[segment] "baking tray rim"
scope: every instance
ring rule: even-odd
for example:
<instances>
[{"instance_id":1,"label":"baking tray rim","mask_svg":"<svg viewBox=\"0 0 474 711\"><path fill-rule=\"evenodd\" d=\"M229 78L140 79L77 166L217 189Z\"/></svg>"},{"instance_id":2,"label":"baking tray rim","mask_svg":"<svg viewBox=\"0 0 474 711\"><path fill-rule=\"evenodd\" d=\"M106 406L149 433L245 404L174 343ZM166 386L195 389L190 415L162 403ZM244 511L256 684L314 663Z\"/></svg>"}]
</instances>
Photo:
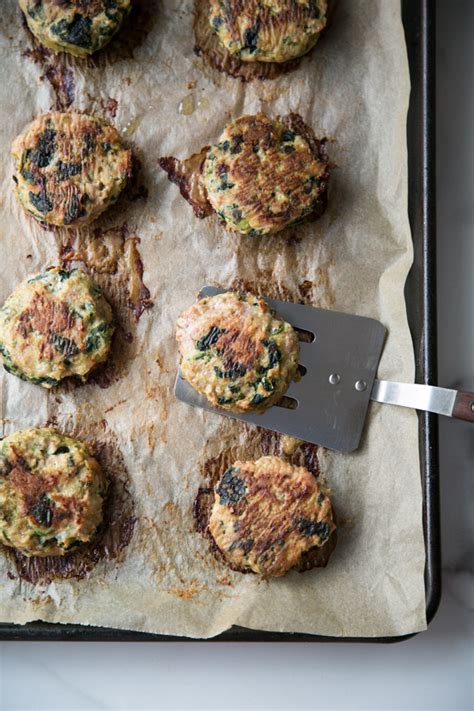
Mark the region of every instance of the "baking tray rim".
<instances>
[{"instance_id":1,"label":"baking tray rim","mask_svg":"<svg viewBox=\"0 0 474 711\"><path fill-rule=\"evenodd\" d=\"M436 319L435 182L435 0L401 0L403 22L407 44L411 82L411 93L407 124L409 201L409 214L414 246L414 263L408 277L405 291L409 321L414 344L417 382L437 384ZM0 641L94 641L217 642L328 642L393 643L409 639L418 633L386 637L336 637L298 633L262 631L235 626L210 639L200 639L92 626L35 621L24 624L0 623ZM423 492L423 522L426 554L425 579L427 624L431 622L439 606L441 595L441 567L439 489L438 430L437 415L419 413L420 460Z\"/></svg>"}]
</instances>

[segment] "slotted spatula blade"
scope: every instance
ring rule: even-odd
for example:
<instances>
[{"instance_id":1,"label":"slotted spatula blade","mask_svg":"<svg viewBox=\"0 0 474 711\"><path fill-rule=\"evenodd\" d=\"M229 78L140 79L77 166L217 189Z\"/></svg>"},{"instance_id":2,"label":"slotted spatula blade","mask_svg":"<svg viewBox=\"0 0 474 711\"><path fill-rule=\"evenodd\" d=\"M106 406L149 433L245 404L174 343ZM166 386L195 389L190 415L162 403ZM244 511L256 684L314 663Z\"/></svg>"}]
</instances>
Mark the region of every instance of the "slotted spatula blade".
<instances>
[{"instance_id":1,"label":"slotted spatula blade","mask_svg":"<svg viewBox=\"0 0 474 711\"><path fill-rule=\"evenodd\" d=\"M342 452L350 452L358 447L363 429L372 389L386 334L386 328L376 320L303 305L269 299L265 299L269 306L296 329L314 334L313 342L300 342L300 363L306 371L299 381L292 383L285 395L293 400L294 409L276 405L261 413L235 414L212 406L184 380L178 371L174 393L178 399L217 414L224 415ZM200 291L200 298L213 296L226 290L208 286Z\"/></svg>"}]
</instances>

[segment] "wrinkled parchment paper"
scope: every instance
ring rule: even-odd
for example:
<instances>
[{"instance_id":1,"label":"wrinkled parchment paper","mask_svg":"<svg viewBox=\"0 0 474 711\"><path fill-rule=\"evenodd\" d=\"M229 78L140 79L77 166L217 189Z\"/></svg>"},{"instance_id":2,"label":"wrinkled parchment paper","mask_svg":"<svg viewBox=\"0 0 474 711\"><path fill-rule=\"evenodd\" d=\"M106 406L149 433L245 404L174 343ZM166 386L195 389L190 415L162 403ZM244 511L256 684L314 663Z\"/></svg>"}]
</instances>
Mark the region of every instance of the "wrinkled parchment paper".
<instances>
[{"instance_id":1,"label":"wrinkled parchment paper","mask_svg":"<svg viewBox=\"0 0 474 711\"><path fill-rule=\"evenodd\" d=\"M2 372L0 394L3 432L50 423L91 441L111 442L122 463L136 521L132 539L116 558L100 559L85 578L43 581L34 585L21 579L11 558L0 552L0 620L22 623L35 619L86 624L208 638L236 624L258 629L354 636L398 635L425 629L424 556L416 413L372 403L362 448L354 455L321 454L340 522L338 544L327 568L268 581L229 571L209 553L207 541L194 531L192 505L209 459L260 455L262 437L229 420L190 408L174 399L172 389L176 368L175 320L204 284L230 285L238 276L262 294L298 300L381 319L390 331L379 371L380 377L411 381L415 372L402 288L413 257L407 213L407 164L405 128L410 81L398 1L358 0L338 4L330 30L298 70L271 82L247 84L204 69L193 52L192 1L142 2L138 18L95 60L82 61L35 51L14 0L3 0L1 21L0 145L1 149L1 302L18 281L59 261L59 253L74 255L96 272L121 321L113 372L108 381L48 392ZM336 165L331 176L328 211L320 220L269 238L253 239L227 234L214 218L200 221L157 165L160 155L184 157L216 139L228 118L261 109L273 115L298 111L319 137L328 136L330 157ZM12 193L10 142L34 116L53 107L93 111L116 123L142 164L137 185L93 227L81 233L45 230L22 212ZM140 291L139 254L153 307L145 310L137 323L129 302ZM189 115L178 112L179 104L190 95L184 106L195 108Z\"/></svg>"}]
</instances>

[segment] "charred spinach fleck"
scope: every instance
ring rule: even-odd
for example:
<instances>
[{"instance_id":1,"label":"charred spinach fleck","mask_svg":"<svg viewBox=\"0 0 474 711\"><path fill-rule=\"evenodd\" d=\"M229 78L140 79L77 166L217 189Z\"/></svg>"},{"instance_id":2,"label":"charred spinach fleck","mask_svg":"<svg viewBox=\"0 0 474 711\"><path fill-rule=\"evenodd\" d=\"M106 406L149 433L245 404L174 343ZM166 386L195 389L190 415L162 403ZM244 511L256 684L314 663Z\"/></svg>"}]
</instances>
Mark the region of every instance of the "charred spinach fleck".
<instances>
[{"instance_id":1,"label":"charred spinach fleck","mask_svg":"<svg viewBox=\"0 0 474 711\"><path fill-rule=\"evenodd\" d=\"M55 141L56 131L52 129L46 129L39 138L36 148L29 153L29 161L40 168L43 168L48 166L54 156L56 147Z\"/></svg>"},{"instance_id":2,"label":"charred spinach fleck","mask_svg":"<svg viewBox=\"0 0 474 711\"><path fill-rule=\"evenodd\" d=\"M216 366L213 368L218 378L227 378L231 380L236 380L240 377L243 377L247 371L247 368L243 364L230 360L225 362L226 369L224 371Z\"/></svg>"},{"instance_id":3,"label":"charred spinach fleck","mask_svg":"<svg viewBox=\"0 0 474 711\"><path fill-rule=\"evenodd\" d=\"M220 175L220 184L218 188L216 189L219 191L223 191L228 190L234 187L234 183L229 182L228 177L228 173L223 171Z\"/></svg>"},{"instance_id":4,"label":"charred spinach fleck","mask_svg":"<svg viewBox=\"0 0 474 711\"><path fill-rule=\"evenodd\" d=\"M323 521L312 521L308 519L303 519L298 520L298 529L301 534L308 537L318 535L321 541L324 542L328 539L330 530L329 524Z\"/></svg>"},{"instance_id":5,"label":"charred spinach fleck","mask_svg":"<svg viewBox=\"0 0 474 711\"><path fill-rule=\"evenodd\" d=\"M222 405L221 406L235 402L233 398L218 397L218 405Z\"/></svg>"},{"instance_id":6,"label":"charred spinach fleck","mask_svg":"<svg viewBox=\"0 0 474 711\"><path fill-rule=\"evenodd\" d=\"M44 189L37 193L29 192L29 197L30 201L37 210L43 214L51 212L53 208L53 202Z\"/></svg>"},{"instance_id":7,"label":"charred spinach fleck","mask_svg":"<svg viewBox=\"0 0 474 711\"><path fill-rule=\"evenodd\" d=\"M316 19L319 19L321 15L321 12L318 6L317 1L318 0L309 0L309 6L310 16Z\"/></svg>"},{"instance_id":8,"label":"charred spinach fleck","mask_svg":"<svg viewBox=\"0 0 474 711\"><path fill-rule=\"evenodd\" d=\"M35 0L33 4L33 5L28 8L28 15L33 19L34 19L43 15L43 13L42 0Z\"/></svg>"},{"instance_id":9,"label":"charred spinach fleck","mask_svg":"<svg viewBox=\"0 0 474 711\"><path fill-rule=\"evenodd\" d=\"M35 185L40 177L39 168L46 167L49 163L52 157L45 153L39 153L37 149L27 149L22 153L20 165L20 172L23 178L28 182Z\"/></svg>"},{"instance_id":10,"label":"charred spinach fleck","mask_svg":"<svg viewBox=\"0 0 474 711\"><path fill-rule=\"evenodd\" d=\"M54 504L45 493L40 498L34 505L31 509L30 512L34 519L41 525L46 527L50 527L53 519L53 512Z\"/></svg>"},{"instance_id":11,"label":"charred spinach fleck","mask_svg":"<svg viewBox=\"0 0 474 711\"><path fill-rule=\"evenodd\" d=\"M98 349L103 341L109 336L109 332L111 325L107 323L103 323L91 329L85 341L85 347L84 349L86 353L90 353Z\"/></svg>"},{"instance_id":12,"label":"charred spinach fleck","mask_svg":"<svg viewBox=\"0 0 474 711\"><path fill-rule=\"evenodd\" d=\"M210 349L210 347L216 343L220 336L224 331L217 326L213 326L210 330L206 335L202 337L196 342L196 346L197 350L201 351L205 351Z\"/></svg>"},{"instance_id":13,"label":"charred spinach fleck","mask_svg":"<svg viewBox=\"0 0 474 711\"><path fill-rule=\"evenodd\" d=\"M96 145L94 137L91 133L86 133L83 138L82 157L84 159L94 150Z\"/></svg>"},{"instance_id":14,"label":"charred spinach fleck","mask_svg":"<svg viewBox=\"0 0 474 711\"><path fill-rule=\"evenodd\" d=\"M117 18L117 11L118 13L117 5L115 1L116 0L105 0L105 13L108 18L114 20ZM113 27L112 30L113 32Z\"/></svg>"},{"instance_id":15,"label":"charred spinach fleck","mask_svg":"<svg viewBox=\"0 0 474 711\"><path fill-rule=\"evenodd\" d=\"M57 351L66 356L72 356L77 354L79 350L75 343L71 340L59 334L52 334L50 338L50 342Z\"/></svg>"},{"instance_id":16,"label":"charred spinach fleck","mask_svg":"<svg viewBox=\"0 0 474 711\"><path fill-rule=\"evenodd\" d=\"M81 172L81 165L74 163L66 163L59 161L57 165L57 172L58 180L62 181L70 177L73 177Z\"/></svg>"},{"instance_id":17,"label":"charred spinach fleck","mask_svg":"<svg viewBox=\"0 0 474 711\"><path fill-rule=\"evenodd\" d=\"M244 48L248 50L250 53L254 53L257 49L258 41L258 37L260 26L258 19L253 26L244 32Z\"/></svg>"},{"instance_id":18,"label":"charred spinach fleck","mask_svg":"<svg viewBox=\"0 0 474 711\"><path fill-rule=\"evenodd\" d=\"M233 541L228 550L231 552L239 548L243 550L244 554L248 554L252 548L254 543L254 539L249 539L245 540L241 540Z\"/></svg>"},{"instance_id":19,"label":"charred spinach fleck","mask_svg":"<svg viewBox=\"0 0 474 711\"><path fill-rule=\"evenodd\" d=\"M226 505L239 502L246 494L247 489L245 481L235 475L239 470L234 467L231 467L226 470L216 491L220 498L220 502L222 505Z\"/></svg>"},{"instance_id":20,"label":"charred spinach fleck","mask_svg":"<svg viewBox=\"0 0 474 711\"><path fill-rule=\"evenodd\" d=\"M236 154L241 153L242 149L241 145L244 141L243 135L238 135L234 137L232 141L232 145L230 149L230 153L232 154Z\"/></svg>"},{"instance_id":21,"label":"charred spinach fleck","mask_svg":"<svg viewBox=\"0 0 474 711\"><path fill-rule=\"evenodd\" d=\"M276 366L281 359L281 353L273 339L264 339L262 342L267 349L268 357L268 365L266 368L260 367L258 372L262 373Z\"/></svg>"},{"instance_id":22,"label":"charred spinach fleck","mask_svg":"<svg viewBox=\"0 0 474 711\"><path fill-rule=\"evenodd\" d=\"M255 394L251 401L251 404L254 405L258 405L265 401L266 400L268 396L266 396L256 393L258 394Z\"/></svg>"},{"instance_id":23,"label":"charred spinach fleck","mask_svg":"<svg viewBox=\"0 0 474 711\"><path fill-rule=\"evenodd\" d=\"M315 176L310 176L305 182L304 192L309 195L313 190L315 188L319 188L321 182L320 178Z\"/></svg>"},{"instance_id":24,"label":"charred spinach fleck","mask_svg":"<svg viewBox=\"0 0 474 711\"><path fill-rule=\"evenodd\" d=\"M268 380L267 378L263 378L262 381L263 386L266 391L268 392L272 392L274 389L274 385L273 381Z\"/></svg>"},{"instance_id":25,"label":"charred spinach fleck","mask_svg":"<svg viewBox=\"0 0 474 711\"><path fill-rule=\"evenodd\" d=\"M51 32L59 37L63 42L87 49L91 48L92 37L91 36L91 29L92 23L91 19L80 14L77 12L69 23L66 19L61 20L57 23L51 26Z\"/></svg>"},{"instance_id":26,"label":"charred spinach fleck","mask_svg":"<svg viewBox=\"0 0 474 711\"><path fill-rule=\"evenodd\" d=\"M40 274L28 280L28 283L33 283L42 280L46 279L48 276L47 272L43 274Z\"/></svg>"},{"instance_id":27,"label":"charred spinach fleck","mask_svg":"<svg viewBox=\"0 0 474 711\"><path fill-rule=\"evenodd\" d=\"M64 445L60 446L55 450L54 455L57 455L70 452L69 451L69 447L68 447Z\"/></svg>"}]
</instances>

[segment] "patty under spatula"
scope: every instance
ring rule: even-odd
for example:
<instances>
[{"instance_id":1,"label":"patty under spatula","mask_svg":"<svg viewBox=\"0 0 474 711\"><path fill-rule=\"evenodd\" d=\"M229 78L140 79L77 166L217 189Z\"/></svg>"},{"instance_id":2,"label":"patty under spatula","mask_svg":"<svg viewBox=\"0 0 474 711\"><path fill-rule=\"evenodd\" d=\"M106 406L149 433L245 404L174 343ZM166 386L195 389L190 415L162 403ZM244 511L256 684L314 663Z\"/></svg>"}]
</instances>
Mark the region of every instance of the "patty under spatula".
<instances>
[{"instance_id":1,"label":"patty under spatula","mask_svg":"<svg viewBox=\"0 0 474 711\"><path fill-rule=\"evenodd\" d=\"M304 373L300 379L290 385L281 403L273 406L264 412L234 413L214 407L188 383L178 371L174 393L178 399L187 403L221 415L225 415L337 451L351 452L359 446L370 400L426 411L474 422L474 393L425 385L394 382L376 379L376 374L387 331L381 323L373 319L288 302L265 299L271 308L298 331L306 334L308 342L300 341L300 372ZM207 286L200 291L200 298L213 296L226 290Z\"/></svg>"}]
</instances>

